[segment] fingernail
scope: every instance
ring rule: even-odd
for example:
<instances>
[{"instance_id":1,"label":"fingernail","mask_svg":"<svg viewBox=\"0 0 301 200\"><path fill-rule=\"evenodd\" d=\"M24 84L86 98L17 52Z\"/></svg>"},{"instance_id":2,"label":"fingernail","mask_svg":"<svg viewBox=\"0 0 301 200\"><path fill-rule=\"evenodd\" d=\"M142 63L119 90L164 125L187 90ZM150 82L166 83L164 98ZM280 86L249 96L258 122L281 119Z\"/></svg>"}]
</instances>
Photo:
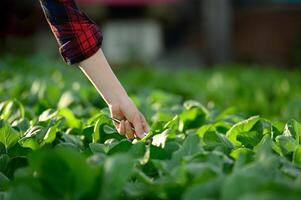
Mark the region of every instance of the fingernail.
<instances>
[{"instance_id":1,"label":"fingernail","mask_svg":"<svg viewBox=\"0 0 301 200\"><path fill-rule=\"evenodd\" d=\"M146 132L144 132L143 135L145 136L149 133Z\"/></svg>"}]
</instances>

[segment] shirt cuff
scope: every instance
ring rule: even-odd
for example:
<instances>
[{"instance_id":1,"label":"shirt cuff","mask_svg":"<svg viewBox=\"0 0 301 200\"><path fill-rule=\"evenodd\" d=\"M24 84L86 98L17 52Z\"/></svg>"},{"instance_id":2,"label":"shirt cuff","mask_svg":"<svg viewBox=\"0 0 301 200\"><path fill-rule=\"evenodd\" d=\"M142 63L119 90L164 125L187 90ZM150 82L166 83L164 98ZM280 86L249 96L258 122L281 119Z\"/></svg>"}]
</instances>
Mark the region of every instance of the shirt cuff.
<instances>
[{"instance_id":1,"label":"shirt cuff","mask_svg":"<svg viewBox=\"0 0 301 200\"><path fill-rule=\"evenodd\" d=\"M59 50L61 55L66 63L71 65L74 64L78 63L90 57L96 53L100 48L102 44L103 38L101 32L98 27L94 24L90 24L87 28L83 29L86 31L80 31L76 32L72 38L60 46Z\"/></svg>"}]
</instances>

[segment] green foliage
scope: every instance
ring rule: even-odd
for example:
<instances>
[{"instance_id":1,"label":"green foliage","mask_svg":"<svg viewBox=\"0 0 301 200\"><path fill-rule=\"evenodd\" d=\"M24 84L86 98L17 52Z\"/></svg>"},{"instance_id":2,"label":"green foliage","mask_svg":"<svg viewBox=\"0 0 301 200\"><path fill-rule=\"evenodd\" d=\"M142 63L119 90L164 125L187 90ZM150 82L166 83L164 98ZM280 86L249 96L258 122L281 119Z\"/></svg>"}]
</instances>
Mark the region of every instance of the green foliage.
<instances>
[{"instance_id":1,"label":"green foliage","mask_svg":"<svg viewBox=\"0 0 301 200\"><path fill-rule=\"evenodd\" d=\"M144 139L131 141L119 135L108 117L108 110L90 85L80 77L79 72L62 68L63 73L43 67L29 75L26 69L19 68L19 73L8 70L3 71L0 77L0 199L36 200L49 199L79 200L86 199L128 200L135 199L181 199L185 200L202 199L221 199L225 200L248 199L301 199L301 124L296 120L289 119L285 124L283 118L300 116L300 106L291 102L299 99L300 90L293 85L300 83L298 79L284 79L281 72L266 73L274 80L281 80L275 85L257 77L264 72L246 70L241 73L229 70L191 72L168 74L144 71L130 72L123 76L129 91L134 91L133 99L146 116L151 125L151 130ZM173 93L152 89L160 85ZM289 91L295 91L294 95L289 95ZM275 115L277 109L280 116ZM197 100L188 100L192 97ZM172 79L178 81L165 81ZM221 110L216 107L225 108Z\"/></svg>"},{"instance_id":2,"label":"green foliage","mask_svg":"<svg viewBox=\"0 0 301 200\"><path fill-rule=\"evenodd\" d=\"M7 121L3 120L0 119L0 142L5 146L6 150L6 151L10 148L17 142L20 137L20 133L13 128L11 126Z\"/></svg>"}]
</instances>

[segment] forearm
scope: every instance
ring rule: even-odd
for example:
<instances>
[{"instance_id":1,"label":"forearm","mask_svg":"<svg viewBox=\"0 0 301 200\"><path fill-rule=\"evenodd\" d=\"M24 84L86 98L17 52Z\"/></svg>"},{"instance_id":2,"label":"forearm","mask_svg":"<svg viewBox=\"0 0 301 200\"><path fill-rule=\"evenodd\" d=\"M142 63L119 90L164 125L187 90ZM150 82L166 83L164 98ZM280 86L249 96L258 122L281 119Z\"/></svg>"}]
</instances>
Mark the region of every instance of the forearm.
<instances>
[{"instance_id":1,"label":"forearm","mask_svg":"<svg viewBox=\"0 0 301 200\"><path fill-rule=\"evenodd\" d=\"M99 49L94 55L87 59L79 63L81 69L84 73L89 79L108 105L116 105L121 103L124 99L128 99L128 96L122 85L121 85L119 81L114 74L105 57L101 49Z\"/></svg>"},{"instance_id":2,"label":"forearm","mask_svg":"<svg viewBox=\"0 0 301 200\"><path fill-rule=\"evenodd\" d=\"M132 139L135 135L141 138L143 137L143 133L148 131L149 127L146 121L135 105L131 100L111 69L101 49L102 35L96 24L91 21L84 13L80 11L73 0L39 0L51 29L57 40L60 46L60 52L65 61L69 64L79 63L80 68L86 75L109 106L112 117L120 119L121 123L115 125L119 133L123 134ZM132 130L134 125L135 131Z\"/></svg>"}]
</instances>

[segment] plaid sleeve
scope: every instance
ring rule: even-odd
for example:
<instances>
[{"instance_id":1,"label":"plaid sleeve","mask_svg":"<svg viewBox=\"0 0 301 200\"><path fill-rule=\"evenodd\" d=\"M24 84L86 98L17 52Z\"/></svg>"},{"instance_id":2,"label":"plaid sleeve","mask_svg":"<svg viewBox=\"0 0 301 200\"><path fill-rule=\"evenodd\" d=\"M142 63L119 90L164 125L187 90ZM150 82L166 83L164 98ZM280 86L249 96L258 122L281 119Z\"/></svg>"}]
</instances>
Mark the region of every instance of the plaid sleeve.
<instances>
[{"instance_id":1,"label":"plaid sleeve","mask_svg":"<svg viewBox=\"0 0 301 200\"><path fill-rule=\"evenodd\" d=\"M82 12L79 9L73 0L40 0L41 5L51 29L57 40L59 44L59 51L66 63L70 64L74 64L82 61L91 56L98 51L101 46L102 40L102 35L99 29L96 24L92 21Z\"/></svg>"}]
</instances>

